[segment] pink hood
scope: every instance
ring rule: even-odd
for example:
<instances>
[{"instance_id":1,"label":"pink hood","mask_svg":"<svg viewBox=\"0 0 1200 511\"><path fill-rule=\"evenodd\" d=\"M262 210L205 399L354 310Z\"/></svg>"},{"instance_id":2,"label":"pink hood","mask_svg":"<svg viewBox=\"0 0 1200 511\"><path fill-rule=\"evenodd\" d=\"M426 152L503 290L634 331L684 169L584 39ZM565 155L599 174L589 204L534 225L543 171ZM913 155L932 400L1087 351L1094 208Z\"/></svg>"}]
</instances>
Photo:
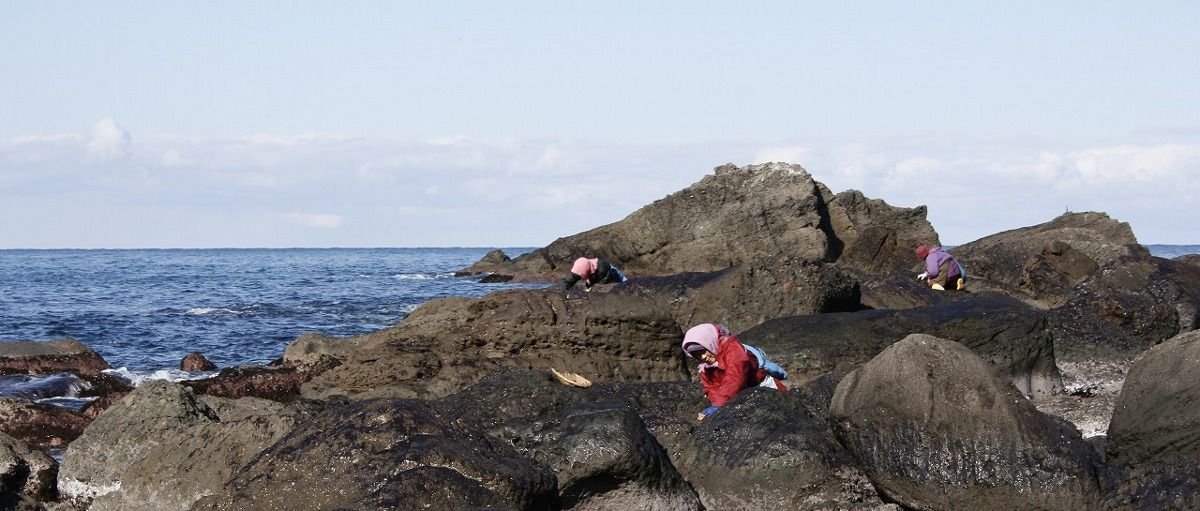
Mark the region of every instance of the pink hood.
<instances>
[{"instance_id":1,"label":"pink hood","mask_svg":"<svg viewBox=\"0 0 1200 511\"><path fill-rule=\"evenodd\" d=\"M580 276L586 283L590 283L590 277L596 270L598 266L598 258L593 258L591 259L580 257L574 263L571 269L571 273Z\"/></svg>"},{"instance_id":2,"label":"pink hood","mask_svg":"<svg viewBox=\"0 0 1200 511\"><path fill-rule=\"evenodd\" d=\"M719 347L724 341L730 337L730 333L727 327L721 324L705 323L694 326L687 331L681 345L682 349L690 358L694 358L688 350L690 344L698 345L711 352L715 355L718 351ZM702 362L697 367L701 371L716 365Z\"/></svg>"}]
</instances>

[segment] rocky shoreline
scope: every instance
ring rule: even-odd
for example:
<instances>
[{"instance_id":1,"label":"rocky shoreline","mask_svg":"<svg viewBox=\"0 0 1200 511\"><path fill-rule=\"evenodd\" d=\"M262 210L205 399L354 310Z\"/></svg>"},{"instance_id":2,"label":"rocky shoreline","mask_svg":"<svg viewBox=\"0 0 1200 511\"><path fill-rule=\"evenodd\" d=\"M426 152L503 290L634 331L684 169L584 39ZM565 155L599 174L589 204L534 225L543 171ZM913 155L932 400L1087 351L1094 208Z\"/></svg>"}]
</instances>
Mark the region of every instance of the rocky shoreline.
<instances>
[{"instance_id":1,"label":"rocky shoreline","mask_svg":"<svg viewBox=\"0 0 1200 511\"><path fill-rule=\"evenodd\" d=\"M1039 225L991 235L953 249L969 274L968 293L938 293L914 282L913 246L940 243L923 207L897 208L852 190L835 194L796 164L723 165L694 185L641 208L623 220L564 238L515 259L496 251L460 273L496 281L555 282L580 255L602 256L633 278L587 292L550 287L429 301L393 327L354 337L301 336L272 365L226 368L212 379L180 383L152 382L133 389L101 372L108 365L80 341L0 342L0 374L76 373L98 399L77 412L11 399L0 400L0 507L8 509L94 510L375 509L793 509L812 510L1187 509L1199 507L1200 391L1191 384L1200 373L1200 268L1193 257L1157 259L1139 244L1128 225L1096 212L1068 213ZM705 404L693 369L676 347L686 327L709 320L723 322L791 371L792 393L747 390L703 423L693 417ZM582 374L595 383L586 389L564 386L549 375L550 368ZM45 450L65 447L59 464Z\"/></svg>"}]
</instances>

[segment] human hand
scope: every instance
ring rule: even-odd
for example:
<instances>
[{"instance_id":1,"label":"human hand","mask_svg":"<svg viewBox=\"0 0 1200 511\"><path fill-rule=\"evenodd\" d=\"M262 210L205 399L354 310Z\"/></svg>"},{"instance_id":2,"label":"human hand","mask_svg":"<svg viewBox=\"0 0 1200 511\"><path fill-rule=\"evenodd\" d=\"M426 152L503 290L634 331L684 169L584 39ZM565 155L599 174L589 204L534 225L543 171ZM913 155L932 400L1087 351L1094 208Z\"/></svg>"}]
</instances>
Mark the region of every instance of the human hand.
<instances>
[{"instance_id":1,"label":"human hand","mask_svg":"<svg viewBox=\"0 0 1200 511\"><path fill-rule=\"evenodd\" d=\"M916 276L917 280L924 280L928 277L928 273L927 272L923 272Z\"/></svg>"},{"instance_id":2,"label":"human hand","mask_svg":"<svg viewBox=\"0 0 1200 511\"><path fill-rule=\"evenodd\" d=\"M698 412L697 419L699 421L704 421L707 416L705 413L701 412L699 414Z\"/></svg>"}]
</instances>

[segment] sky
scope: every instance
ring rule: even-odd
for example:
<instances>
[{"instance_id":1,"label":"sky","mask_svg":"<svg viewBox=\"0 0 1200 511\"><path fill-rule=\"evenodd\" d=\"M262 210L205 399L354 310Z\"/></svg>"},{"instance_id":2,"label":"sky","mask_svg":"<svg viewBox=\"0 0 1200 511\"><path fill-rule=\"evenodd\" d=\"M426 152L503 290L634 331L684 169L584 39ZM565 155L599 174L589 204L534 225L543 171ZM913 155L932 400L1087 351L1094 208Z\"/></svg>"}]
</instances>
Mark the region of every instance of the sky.
<instances>
[{"instance_id":1,"label":"sky","mask_svg":"<svg viewBox=\"0 0 1200 511\"><path fill-rule=\"evenodd\" d=\"M943 243L954 245L1050 220L1066 211L1101 211L1130 224L1141 243L1200 244L1200 2L892 2L190 2L15 2L4 5L0 37L0 248L543 246L555 239L619 220L641 207L698 181L724 163L797 162L835 192L854 189L898 207L924 206Z\"/></svg>"}]
</instances>

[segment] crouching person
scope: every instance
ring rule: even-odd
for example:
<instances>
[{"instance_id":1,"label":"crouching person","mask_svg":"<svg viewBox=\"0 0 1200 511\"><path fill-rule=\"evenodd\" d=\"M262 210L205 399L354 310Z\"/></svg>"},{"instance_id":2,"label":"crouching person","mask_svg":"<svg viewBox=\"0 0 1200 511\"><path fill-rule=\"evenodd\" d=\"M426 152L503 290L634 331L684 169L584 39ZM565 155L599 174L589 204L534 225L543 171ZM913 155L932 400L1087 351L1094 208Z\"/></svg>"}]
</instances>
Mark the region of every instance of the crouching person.
<instances>
[{"instance_id":1,"label":"crouching person","mask_svg":"<svg viewBox=\"0 0 1200 511\"><path fill-rule=\"evenodd\" d=\"M698 414L697 419L704 420L744 389L756 386L762 386L776 389L782 392L787 390L782 380L787 374L778 365L766 359L765 352L760 356L754 351L762 352L756 348L749 349L730 333L724 324L704 323L687 330L681 347L688 357L699 360L698 371L704 392L711 405ZM767 367L778 369L769 373Z\"/></svg>"}]
</instances>

